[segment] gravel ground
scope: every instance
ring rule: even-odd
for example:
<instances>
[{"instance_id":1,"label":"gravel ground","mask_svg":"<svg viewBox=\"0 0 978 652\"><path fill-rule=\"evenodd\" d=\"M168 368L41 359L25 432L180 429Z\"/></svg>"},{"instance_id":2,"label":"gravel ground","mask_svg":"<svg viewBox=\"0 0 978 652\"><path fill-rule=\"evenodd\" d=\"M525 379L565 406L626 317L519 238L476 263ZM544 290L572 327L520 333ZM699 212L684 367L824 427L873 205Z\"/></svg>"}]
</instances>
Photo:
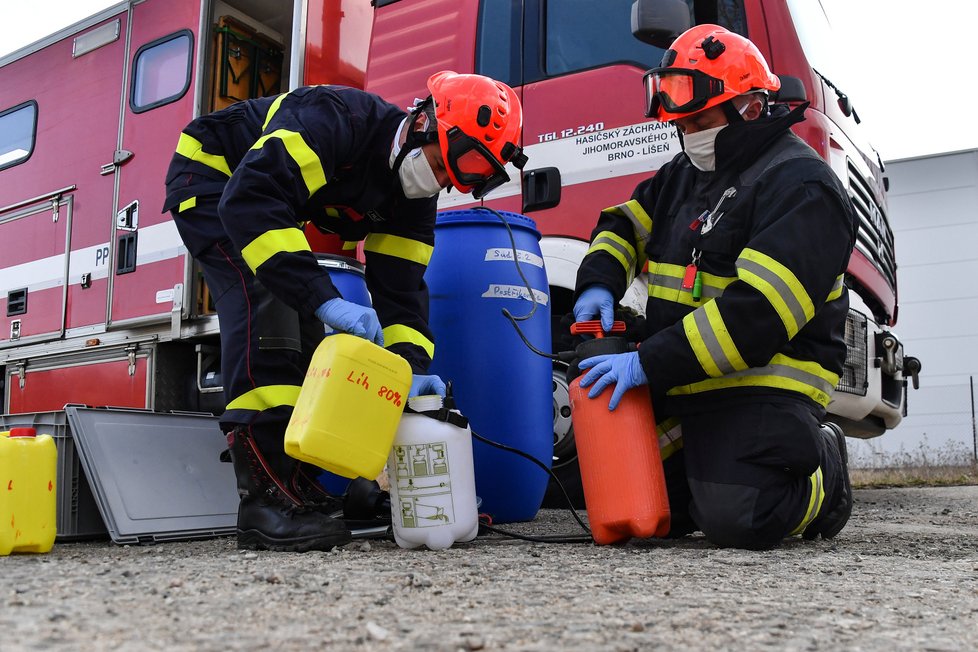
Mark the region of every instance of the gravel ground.
<instances>
[{"instance_id":1,"label":"gravel ground","mask_svg":"<svg viewBox=\"0 0 978 652\"><path fill-rule=\"evenodd\" d=\"M283 650L645 650L649 649L906 650L978 650L978 487L859 490L851 523L834 541L790 541L777 550L762 553L716 548L698 536L675 541L648 540L615 547L543 544L488 537L441 552L401 550L388 541L357 541L330 553L292 554L236 551L233 538L121 548L108 542L59 544L47 555L16 555L0 560L0 650L216 650L273 648ZM512 527L527 533L578 533L576 524L567 512L544 510L535 522Z\"/></svg>"}]
</instances>

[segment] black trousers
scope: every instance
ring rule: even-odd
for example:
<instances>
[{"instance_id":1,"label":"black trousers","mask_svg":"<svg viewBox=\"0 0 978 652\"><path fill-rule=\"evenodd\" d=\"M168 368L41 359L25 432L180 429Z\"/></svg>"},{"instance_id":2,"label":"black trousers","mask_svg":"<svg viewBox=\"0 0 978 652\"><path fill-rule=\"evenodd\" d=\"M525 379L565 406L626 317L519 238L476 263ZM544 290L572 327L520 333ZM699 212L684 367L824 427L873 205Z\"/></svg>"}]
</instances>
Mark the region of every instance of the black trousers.
<instances>
[{"instance_id":1,"label":"black trousers","mask_svg":"<svg viewBox=\"0 0 978 652\"><path fill-rule=\"evenodd\" d=\"M715 409L704 406L705 410L681 416L683 447L664 461L672 518L671 536L681 536L700 529L712 543L720 546L753 549L773 548L822 511L830 508L842 486L842 466L832 444L818 426L825 412L803 399L772 396Z\"/></svg>"},{"instance_id":2,"label":"black trousers","mask_svg":"<svg viewBox=\"0 0 978 652\"><path fill-rule=\"evenodd\" d=\"M231 242L224 238L198 252L195 256L214 301L219 320L222 358L222 377L227 408L220 419L222 429L227 432L237 426L250 426L256 441L269 460L287 462L284 452L284 433L313 353L325 334L324 325L313 315L301 315L269 292L256 278ZM178 226L185 221L216 216L217 197L199 199L197 205L181 213L178 220Z\"/></svg>"}]
</instances>

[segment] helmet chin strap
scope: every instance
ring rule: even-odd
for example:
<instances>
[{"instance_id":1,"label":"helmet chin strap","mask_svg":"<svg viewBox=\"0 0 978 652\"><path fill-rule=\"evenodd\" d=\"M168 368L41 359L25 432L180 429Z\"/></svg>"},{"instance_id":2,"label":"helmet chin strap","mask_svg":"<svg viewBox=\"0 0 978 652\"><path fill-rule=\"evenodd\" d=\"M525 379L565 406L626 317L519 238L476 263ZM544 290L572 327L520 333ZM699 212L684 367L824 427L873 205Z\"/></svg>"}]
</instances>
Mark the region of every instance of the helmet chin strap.
<instances>
[{"instance_id":1,"label":"helmet chin strap","mask_svg":"<svg viewBox=\"0 0 978 652\"><path fill-rule=\"evenodd\" d=\"M405 125L408 131L403 145L400 149L392 165L392 170L396 175L407 154L416 148L432 142L437 142L438 136L434 112L434 104L431 95L410 110L410 121ZM414 128L423 113L428 121L428 128L423 131L418 131Z\"/></svg>"},{"instance_id":2,"label":"helmet chin strap","mask_svg":"<svg viewBox=\"0 0 978 652\"><path fill-rule=\"evenodd\" d=\"M731 98L720 105L729 124L732 124L745 121L742 114L733 103L735 98ZM762 109L759 117L763 117L769 115L769 108L766 94L760 93L752 94L758 96L762 103ZM753 100L753 96L748 97L748 103L744 108L745 112L747 107Z\"/></svg>"},{"instance_id":3,"label":"helmet chin strap","mask_svg":"<svg viewBox=\"0 0 978 652\"><path fill-rule=\"evenodd\" d=\"M727 120L728 124L732 124L745 121L743 117L738 110L733 104L733 98L720 104L720 106Z\"/></svg>"}]
</instances>

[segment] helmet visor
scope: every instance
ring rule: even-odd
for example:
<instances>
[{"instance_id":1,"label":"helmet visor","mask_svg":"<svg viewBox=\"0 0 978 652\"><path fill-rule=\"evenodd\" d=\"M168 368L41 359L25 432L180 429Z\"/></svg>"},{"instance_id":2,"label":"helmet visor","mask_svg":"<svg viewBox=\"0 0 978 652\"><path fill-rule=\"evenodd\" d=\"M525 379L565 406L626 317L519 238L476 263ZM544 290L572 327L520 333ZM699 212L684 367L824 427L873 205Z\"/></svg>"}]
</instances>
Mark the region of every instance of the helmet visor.
<instances>
[{"instance_id":1,"label":"helmet visor","mask_svg":"<svg viewBox=\"0 0 978 652\"><path fill-rule=\"evenodd\" d=\"M723 81L696 70L677 68L656 68L647 72L644 78L646 93L646 117L654 118L658 115L660 108L670 113L689 113L701 109L711 98L721 95L724 89Z\"/></svg>"},{"instance_id":2,"label":"helmet visor","mask_svg":"<svg viewBox=\"0 0 978 652\"><path fill-rule=\"evenodd\" d=\"M455 127L448 131L448 165L454 179L463 186L471 187L473 196L478 199L509 180L509 176L501 162L480 142Z\"/></svg>"}]
</instances>

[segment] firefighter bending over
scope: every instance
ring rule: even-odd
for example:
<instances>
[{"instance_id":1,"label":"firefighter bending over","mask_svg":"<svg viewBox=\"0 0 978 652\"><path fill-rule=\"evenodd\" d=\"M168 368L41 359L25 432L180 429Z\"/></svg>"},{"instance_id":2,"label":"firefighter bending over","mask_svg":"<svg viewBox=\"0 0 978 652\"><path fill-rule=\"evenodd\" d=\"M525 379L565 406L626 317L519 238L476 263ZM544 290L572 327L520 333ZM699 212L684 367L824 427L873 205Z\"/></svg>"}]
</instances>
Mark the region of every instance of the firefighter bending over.
<instances>
[{"instance_id":1,"label":"firefighter bending over","mask_svg":"<svg viewBox=\"0 0 978 652\"><path fill-rule=\"evenodd\" d=\"M425 373L435 350L428 324L428 295L423 276L433 248L437 194L448 185L478 198L509 179L503 167L508 161L521 168L526 159L518 147L523 117L518 97L509 87L483 76L442 71L427 81L429 96L406 113L371 93L339 86L304 87L279 96L245 101L195 120L183 130L166 177L166 204L188 249L200 265L216 304L220 326L226 410L219 420L227 438L241 498L238 515L238 547L292 551L327 550L350 541L352 535L342 521L327 516L339 506L314 480L322 471L285 455L284 433L311 357L324 335L324 326L365 338L406 358L414 373L410 395L446 392L440 378ZM349 242L365 240L366 278L373 309L344 300L312 252L301 228L308 222Z\"/></svg>"},{"instance_id":2,"label":"firefighter bending over","mask_svg":"<svg viewBox=\"0 0 978 652\"><path fill-rule=\"evenodd\" d=\"M803 119L807 103L794 109L767 101L781 85L751 41L715 25L701 25L684 32L665 53L660 67L646 73L647 116L676 125L684 150L636 189L629 201L602 211L577 279L574 315L578 322L597 317L610 329L614 306L647 262L649 276L646 337L635 352L594 357L581 363L592 399L612 385L609 409L614 409L625 390L647 384L657 414L673 523L670 537L701 530L716 545L767 550L791 535L834 537L848 521L852 500L844 433L835 424L819 425L847 356L844 333L849 298L843 280L854 241L855 215L843 186L819 155L789 130Z\"/></svg>"}]
</instances>

